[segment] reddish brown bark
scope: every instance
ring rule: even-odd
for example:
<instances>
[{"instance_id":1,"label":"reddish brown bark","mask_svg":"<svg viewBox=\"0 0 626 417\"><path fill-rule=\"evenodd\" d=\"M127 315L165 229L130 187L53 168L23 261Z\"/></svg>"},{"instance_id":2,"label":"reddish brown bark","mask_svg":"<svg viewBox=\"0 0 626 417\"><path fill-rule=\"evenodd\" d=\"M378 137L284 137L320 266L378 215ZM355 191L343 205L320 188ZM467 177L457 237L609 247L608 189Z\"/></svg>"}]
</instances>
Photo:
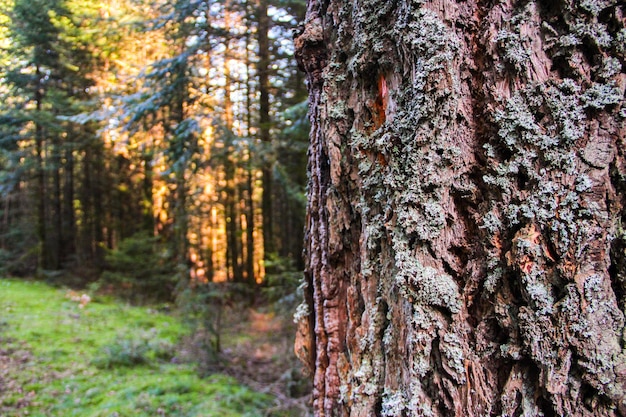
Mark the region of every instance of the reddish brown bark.
<instances>
[{"instance_id":1,"label":"reddish brown bark","mask_svg":"<svg viewBox=\"0 0 626 417\"><path fill-rule=\"evenodd\" d=\"M626 366L624 350L625 234L623 230L626 168L624 153L624 71L626 32L623 6L614 1L401 1L371 0L349 1L310 0L305 28L296 38L297 57L308 78L311 122L307 235L308 299L297 314L300 324L295 350L314 370L314 408L317 416L444 416L535 415L626 416Z\"/></svg>"}]
</instances>

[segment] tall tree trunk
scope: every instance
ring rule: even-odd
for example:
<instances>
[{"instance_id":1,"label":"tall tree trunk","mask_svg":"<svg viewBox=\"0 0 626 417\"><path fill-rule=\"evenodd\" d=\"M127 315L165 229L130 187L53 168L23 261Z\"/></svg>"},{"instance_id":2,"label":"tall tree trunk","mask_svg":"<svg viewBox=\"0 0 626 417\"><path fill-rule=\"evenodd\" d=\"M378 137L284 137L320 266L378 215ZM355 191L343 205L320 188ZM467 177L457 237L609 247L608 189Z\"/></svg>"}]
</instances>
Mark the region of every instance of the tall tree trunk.
<instances>
[{"instance_id":1,"label":"tall tree trunk","mask_svg":"<svg viewBox=\"0 0 626 417\"><path fill-rule=\"evenodd\" d=\"M300 67L307 73L311 110L307 255L308 300L300 309L296 351L314 370L314 408L317 416L461 416L530 415L626 416L626 353L623 348L626 277L625 263L626 171L624 110L625 10L619 2L455 1L309 0L305 29L295 40Z\"/></svg>"},{"instance_id":2,"label":"tall tree trunk","mask_svg":"<svg viewBox=\"0 0 626 417\"><path fill-rule=\"evenodd\" d=\"M257 24L258 44L259 50L257 68L259 84L259 135L263 148L262 175L262 184L263 188L262 201L263 227L263 239L265 258L269 254L275 252L273 215L272 202L272 162L269 154L271 146L271 129L269 83L270 51L269 38L270 20L268 14L268 0L258 0L257 15Z\"/></svg>"},{"instance_id":3,"label":"tall tree trunk","mask_svg":"<svg viewBox=\"0 0 626 417\"><path fill-rule=\"evenodd\" d=\"M8 232L10 229L11 224L10 219L13 217L10 214L12 208L11 205L11 200L13 196L13 192L6 192L3 199L2 212L3 222L3 226L0 230L1 231L0 238L0 248L7 250L6 249L8 248L7 241Z\"/></svg>"},{"instance_id":4,"label":"tall tree trunk","mask_svg":"<svg viewBox=\"0 0 626 417\"><path fill-rule=\"evenodd\" d=\"M36 228L40 246L39 263L39 268L48 269L50 265L50 261L48 240L46 222L46 199L47 195L46 188L45 163L44 148L45 144L44 129L40 121L35 121L35 142L36 162L35 166L36 174L36 182L35 195L37 210L37 224ZM43 105L44 91L42 86L37 86L35 93L35 101L37 116L40 117L43 109ZM36 68L36 79L41 80L43 76L38 65Z\"/></svg>"},{"instance_id":5,"label":"tall tree trunk","mask_svg":"<svg viewBox=\"0 0 626 417\"><path fill-rule=\"evenodd\" d=\"M53 232L53 243L51 253L51 269L57 270L61 268L61 264L63 256L63 251L64 235L63 228L62 205L63 200L61 186L61 140L60 135L54 133L51 152L53 192L52 199L53 197L51 212Z\"/></svg>"},{"instance_id":6,"label":"tall tree trunk","mask_svg":"<svg viewBox=\"0 0 626 417\"><path fill-rule=\"evenodd\" d=\"M246 255L245 259L246 281L251 284L255 283L256 279L254 269L255 242L254 237L255 219L254 221L255 212L253 174L254 176L254 171L252 167L252 157L250 147L246 150L248 154L246 163L247 165L245 174L246 178L246 185L245 189L246 193L246 207L247 209L245 213L246 219Z\"/></svg>"},{"instance_id":7,"label":"tall tree trunk","mask_svg":"<svg viewBox=\"0 0 626 417\"><path fill-rule=\"evenodd\" d=\"M75 193L74 166L74 151L72 146L65 149L65 160L66 160L64 173L63 210L63 261L68 261L68 258L75 255L76 251L76 217L74 205ZM71 137L73 138L75 134L74 129L71 129Z\"/></svg>"},{"instance_id":8,"label":"tall tree trunk","mask_svg":"<svg viewBox=\"0 0 626 417\"><path fill-rule=\"evenodd\" d=\"M81 207L79 222L79 243L78 253L81 264L87 262L91 265L93 263L94 255L93 240L94 242L93 223L93 203L91 190L93 189L93 161L91 145L87 142L84 146L82 158L82 171L81 186L79 192Z\"/></svg>"},{"instance_id":9,"label":"tall tree trunk","mask_svg":"<svg viewBox=\"0 0 626 417\"><path fill-rule=\"evenodd\" d=\"M239 282L243 282L243 266L241 254L242 250L241 228L239 220L239 191L237 171L238 160L237 151L233 129L234 116L233 105L231 98L231 86L233 82L228 63L230 56L230 41L226 41L224 54L225 60L223 70L226 82L224 88L224 122L226 129L225 137L226 147L229 151L224 157L223 166L226 184L224 189L225 199L226 228L227 248L227 263L232 269L232 280ZM225 17L225 22L228 28L231 24L229 12Z\"/></svg>"},{"instance_id":10,"label":"tall tree trunk","mask_svg":"<svg viewBox=\"0 0 626 417\"><path fill-rule=\"evenodd\" d=\"M141 212L142 226L141 230L151 231L151 232L156 233L156 227L157 221L155 220L154 209L154 201L153 190L154 174L152 164L154 145L150 142L148 150L144 151L141 157L142 157L144 173L141 190L143 199L143 202L141 206Z\"/></svg>"},{"instance_id":11,"label":"tall tree trunk","mask_svg":"<svg viewBox=\"0 0 626 417\"><path fill-rule=\"evenodd\" d=\"M84 152L82 160L82 165L83 175L80 194L82 213L80 223L81 261L86 263L91 266L101 267L104 257L104 252L101 246L104 241L103 226L103 217L104 211L103 202L101 177L104 173L102 166L102 152L101 145L92 138L90 138L84 147Z\"/></svg>"},{"instance_id":12,"label":"tall tree trunk","mask_svg":"<svg viewBox=\"0 0 626 417\"><path fill-rule=\"evenodd\" d=\"M255 223L254 180L255 171L252 147L253 147L252 140L252 100L251 65L252 65L249 48L250 42L250 36L246 36L246 47L245 51L246 67L245 88L246 86L246 117L247 135L249 142L246 148L247 157L246 164L246 203L247 209L246 214L246 255L245 260L246 280L250 283L256 283L255 268L255 241L254 237Z\"/></svg>"},{"instance_id":13,"label":"tall tree trunk","mask_svg":"<svg viewBox=\"0 0 626 417\"><path fill-rule=\"evenodd\" d=\"M188 99L189 95L187 74L188 68L186 61L183 66L177 69L178 73L172 74L172 81L174 90L168 115L165 119L167 124L166 131L169 136L171 150L170 163L176 166L174 174L175 190L171 205L173 209L171 214L173 218L173 242L174 258L179 265L188 265L189 245L188 239L189 221L187 208L188 187L185 179L190 161L187 160L188 148L191 144L189 134L179 132L182 123L186 120ZM182 52L184 47L180 44L176 47Z\"/></svg>"},{"instance_id":14,"label":"tall tree trunk","mask_svg":"<svg viewBox=\"0 0 626 417\"><path fill-rule=\"evenodd\" d=\"M106 188L104 185L107 180L106 175L104 157L105 159L103 144L97 139L93 139L93 164L94 174L92 178L93 214L93 223L94 239L93 243L94 253L94 262L96 267L99 268L103 267L105 252L104 248L105 238L104 233L106 208L103 206L108 202L105 195Z\"/></svg>"}]
</instances>

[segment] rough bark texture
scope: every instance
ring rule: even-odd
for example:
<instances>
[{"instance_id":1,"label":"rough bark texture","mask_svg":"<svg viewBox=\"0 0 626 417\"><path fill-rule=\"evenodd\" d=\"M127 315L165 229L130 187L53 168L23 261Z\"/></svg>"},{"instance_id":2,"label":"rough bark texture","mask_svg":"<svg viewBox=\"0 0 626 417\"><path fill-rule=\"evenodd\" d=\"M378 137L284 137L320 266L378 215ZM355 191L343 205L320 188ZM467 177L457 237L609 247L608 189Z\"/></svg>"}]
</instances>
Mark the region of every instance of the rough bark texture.
<instances>
[{"instance_id":1,"label":"rough bark texture","mask_svg":"<svg viewBox=\"0 0 626 417\"><path fill-rule=\"evenodd\" d=\"M308 78L311 117L310 174L307 237L307 299L296 315L300 325L295 350L314 372L314 407L317 416L626 416L626 354L624 347L626 180L624 106L626 29L624 3L608 0L553 1L353 0L309 0L306 24L296 39L297 57Z\"/></svg>"}]
</instances>

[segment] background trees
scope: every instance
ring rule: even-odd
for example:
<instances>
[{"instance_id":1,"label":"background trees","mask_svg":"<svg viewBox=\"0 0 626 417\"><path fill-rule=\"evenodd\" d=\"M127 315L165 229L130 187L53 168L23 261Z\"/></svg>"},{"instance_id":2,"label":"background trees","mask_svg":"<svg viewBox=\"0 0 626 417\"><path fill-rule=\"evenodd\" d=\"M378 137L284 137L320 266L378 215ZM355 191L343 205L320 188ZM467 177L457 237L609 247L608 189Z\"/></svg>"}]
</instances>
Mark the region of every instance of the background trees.
<instances>
[{"instance_id":1,"label":"background trees","mask_svg":"<svg viewBox=\"0 0 626 417\"><path fill-rule=\"evenodd\" d=\"M617 2L531 1L488 2L309 1L306 24L296 41L300 65L308 75L312 119L307 228L307 299L299 311L300 329L296 349L315 371L314 391L316 416L349 416L626 415L624 368L624 229L624 6Z\"/></svg>"},{"instance_id":2,"label":"background trees","mask_svg":"<svg viewBox=\"0 0 626 417\"><path fill-rule=\"evenodd\" d=\"M300 267L306 132L303 110L306 97L302 77L296 70L289 33L305 10L300 2L179 1L173 2L40 0L36 2L3 2L3 58L0 178L2 188L0 242L6 272L25 274L71 270L81 282L94 280L101 270L114 268L115 262L105 260L108 251L143 245L154 252L155 261L168 263L173 276L180 270L199 282L228 280L256 284L264 280L266 260L279 256Z\"/></svg>"}]
</instances>

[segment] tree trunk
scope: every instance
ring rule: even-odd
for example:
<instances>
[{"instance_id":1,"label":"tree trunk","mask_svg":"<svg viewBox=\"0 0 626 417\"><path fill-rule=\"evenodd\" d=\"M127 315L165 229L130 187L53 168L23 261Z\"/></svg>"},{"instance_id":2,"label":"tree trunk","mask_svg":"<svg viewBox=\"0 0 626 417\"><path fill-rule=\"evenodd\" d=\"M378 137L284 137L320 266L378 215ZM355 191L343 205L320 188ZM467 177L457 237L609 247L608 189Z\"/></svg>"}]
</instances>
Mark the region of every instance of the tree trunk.
<instances>
[{"instance_id":1,"label":"tree trunk","mask_svg":"<svg viewBox=\"0 0 626 417\"><path fill-rule=\"evenodd\" d=\"M79 234L78 257L81 263L86 263L93 265L95 249L93 244L94 240L93 207L94 207L92 191L94 189L93 170L93 154L90 143L86 143L83 150L82 161L82 177L80 182L79 197L81 205L81 209L79 213L78 224Z\"/></svg>"},{"instance_id":2,"label":"tree trunk","mask_svg":"<svg viewBox=\"0 0 626 417\"><path fill-rule=\"evenodd\" d=\"M257 63L259 98L259 136L263 148L262 173L262 183L263 189L262 200L264 256L267 260L268 255L276 251L276 247L274 239L274 216L272 202L273 189L271 146L270 89L269 75L270 67L270 45L269 40L270 20L268 14L268 0L258 0L257 9L258 63Z\"/></svg>"},{"instance_id":3,"label":"tree trunk","mask_svg":"<svg viewBox=\"0 0 626 417\"><path fill-rule=\"evenodd\" d=\"M307 237L308 301L298 310L299 330L295 350L314 370L314 408L317 416L540 416L545 415L626 416L626 353L623 348L626 285L625 238L626 169L624 111L625 9L618 1L510 1L309 0L306 25L295 41L300 67L307 73L311 119Z\"/></svg>"},{"instance_id":4,"label":"tree trunk","mask_svg":"<svg viewBox=\"0 0 626 417\"><path fill-rule=\"evenodd\" d=\"M75 194L74 163L74 151L73 147L68 147L65 152L65 156L66 164L64 172L63 211L63 261L67 262L76 254L76 215L74 205ZM72 137L75 135L72 128Z\"/></svg>"},{"instance_id":5,"label":"tree trunk","mask_svg":"<svg viewBox=\"0 0 626 417\"><path fill-rule=\"evenodd\" d=\"M45 146L45 133L41 123L38 119L35 123L35 153L36 161L35 165L36 175L36 186L35 191L37 204L37 225L36 227L40 250L38 267L44 269L49 269L51 262L47 230L46 205L47 190L46 185ZM35 102L37 117L40 117L43 109L43 100L45 93L43 87L37 86L35 93ZM43 77L39 65L36 68L36 79L39 80Z\"/></svg>"},{"instance_id":6,"label":"tree trunk","mask_svg":"<svg viewBox=\"0 0 626 417\"><path fill-rule=\"evenodd\" d=\"M53 232L51 259L51 269L56 270L60 269L62 266L64 246L63 245L64 241L63 218L62 204L63 200L61 186L61 168L62 160L61 156L62 148L60 135L54 133L52 141L51 154L52 186L52 203L51 212Z\"/></svg>"},{"instance_id":7,"label":"tree trunk","mask_svg":"<svg viewBox=\"0 0 626 417\"><path fill-rule=\"evenodd\" d=\"M250 35L246 36L245 60L246 64L245 88L246 94L246 115L247 137L249 141L246 151L246 203L247 207L246 216L246 256L245 260L246 280L250 283L256 283L255 268L255 239L254 235L255 227L255 204L254 197L255 183L254 179L255 173L253 150L252 152L253 144L252 113L253 109L252 102L252 96L254 93L252 89L251 76L251 68L252 64L249 47L250 43Z\"/></svg>"},{"instance_id":8,"label":"tree trunk","mask_svg":"<svg viewBox=\"0 0 626 417\"><path fill-rule=\"evenodd\" d=\"M246 281L250 284L254 284L256 280L254 269L255 262L255 245L254 232L255 224L254 179L254 170L252 166L252 158L250 148L248 147L245 173L246 181L245 191L246 201L246 209L245 213L246 219L246 252L245 261Z\"/></svg>"},{"instance_id":9,"label":"tree trunk","mask_svg":"<svg viewBox=\"0 0 626 417\"><path fill-rule=\"evenodd\" d=\"M105 216L107 209L104 204L109 202L106 199L104 182L106 181L105 158L103 145L96 138L92 145L92 152L93 160L92 169L94 170L92 180L93 212L93 225L94 239L93 243L94 253L94 259L95 266L99 269L103 267L105 254L104 248L105 238L104 234Z\"/></svg>"},{"instance_id":10,"label":"tree trunk","mask_svg":"<svg viewBox=\"0 0 626 417\"><path fill-rule=\"evenodd\" d=\"M242 230L239 219L240 215L240 209L239 205L240 199L239 188L237 147L235 141L236 137L233 131L234 114L231 96L231 85L233 81L228 64L225 62L223 67L224 77L226 81L224 88L224 122L226 129L225 140L228 151L223 162L225 180L224 195L224 206L226 217L227 263L232 271L231 279L236 282L244 282L244 271L242 259ZM230 41L226 41L224 55L226 59L231 58ZM231 25L230 16L227 12L225 22L227 27Z\"/></svg>"}]
</instances>

